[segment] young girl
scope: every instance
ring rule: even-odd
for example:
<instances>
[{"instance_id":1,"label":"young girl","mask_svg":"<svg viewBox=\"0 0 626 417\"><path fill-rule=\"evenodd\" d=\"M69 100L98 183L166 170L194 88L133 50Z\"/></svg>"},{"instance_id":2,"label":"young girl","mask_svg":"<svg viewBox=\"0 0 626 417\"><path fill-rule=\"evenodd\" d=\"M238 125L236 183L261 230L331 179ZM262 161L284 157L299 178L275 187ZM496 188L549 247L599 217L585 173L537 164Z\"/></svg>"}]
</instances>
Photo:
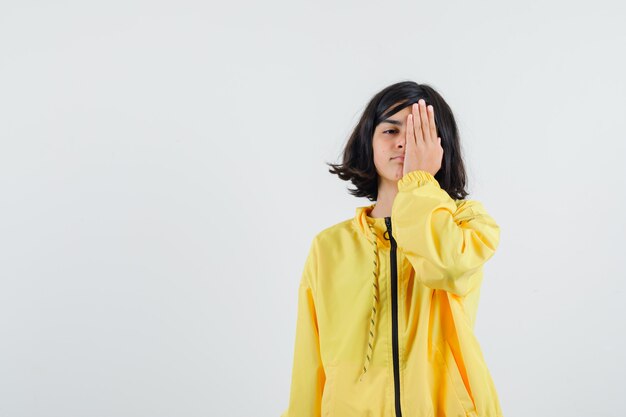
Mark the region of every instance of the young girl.
<instances>
[{"instance_id":1,"label":"young girl","mask_svg":"<svg viewBox=\"0 0 626 417\"><path fill-rule=\"evenodd\" d=\"M335 416L340 417L431 417L444 416L503 417L497 393L473 329L477 310L484 263L493 256L499 242L499 227L478 200L465 200L466 175L461 155L457 126L450 107L431 86L405 81L386 87L372 98L344 149L342 165L331 164L330 172L355 185L349 192L377 203L356 208L355 216L319 232L312 241L300 281L296 333L289 405L281 417Z\"/></svg>"}]
</instances>

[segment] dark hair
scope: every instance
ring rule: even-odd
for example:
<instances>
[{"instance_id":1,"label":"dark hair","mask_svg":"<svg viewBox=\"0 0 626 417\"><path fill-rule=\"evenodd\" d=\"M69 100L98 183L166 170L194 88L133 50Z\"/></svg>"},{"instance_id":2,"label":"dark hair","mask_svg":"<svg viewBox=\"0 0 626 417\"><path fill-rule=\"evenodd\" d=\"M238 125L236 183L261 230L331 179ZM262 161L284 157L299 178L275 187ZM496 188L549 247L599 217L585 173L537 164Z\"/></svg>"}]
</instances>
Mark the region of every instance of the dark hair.
<instances>
[{"instance_id":1,"label":"dark hair","mask_svg":"<svg viewBox=\"0 0 626 417\"><path fill-rule=\"evenodd\" d=\"M434 176L442 188L454 199L463 199L469 194L466 190L466 174L462 158L458 130L452 111L440 94L427 84L421 84L411 81L405 81L396 83L385 88L374 96L367 105L358 123L354 129L343 151L343 164L325 163L330 166L329 173L338 175L340 179L353 182L357 189L348 189L349 193L357 197L366 197L372 201L377 200L379 176L374 165L372 141L375 128L383 120L423 98L427 105L433 105L435 113L435 121L444 153L441 168ZM395 102L399 104L391 109Z\"/></svg>"}]
</instances>

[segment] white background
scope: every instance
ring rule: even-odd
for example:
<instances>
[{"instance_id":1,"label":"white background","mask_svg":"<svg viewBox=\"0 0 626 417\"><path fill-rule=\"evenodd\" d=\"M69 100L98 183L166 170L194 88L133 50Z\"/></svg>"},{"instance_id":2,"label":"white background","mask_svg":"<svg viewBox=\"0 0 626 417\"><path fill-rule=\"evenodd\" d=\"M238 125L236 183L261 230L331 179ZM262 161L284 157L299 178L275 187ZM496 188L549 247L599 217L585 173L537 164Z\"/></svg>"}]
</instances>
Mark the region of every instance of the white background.
<instances>
[{"instance_id":1,"label":"white background","mask_svg":"<svg viewBox=\"0 0 626 417\"><path fill-rule=\"evenodd\" d=\"M164 2L160 1L54 2L2 1L0 9L0 417L173 416L278 416L288 405L296 316L297 288L309 243L318 231L354 215L355 208L371 202L348 195L348 184L329 174L325 162L339 162L341 150L368 100L379 90L398 81L411 80L433 86L450 104L459 125L472 198L481 200L502 229L499 249L486 266L475 330L507 416L624 416L625 320L626 167L626 81L624 6L618 2L356 2Z\"/></svg>"}]
</instances>

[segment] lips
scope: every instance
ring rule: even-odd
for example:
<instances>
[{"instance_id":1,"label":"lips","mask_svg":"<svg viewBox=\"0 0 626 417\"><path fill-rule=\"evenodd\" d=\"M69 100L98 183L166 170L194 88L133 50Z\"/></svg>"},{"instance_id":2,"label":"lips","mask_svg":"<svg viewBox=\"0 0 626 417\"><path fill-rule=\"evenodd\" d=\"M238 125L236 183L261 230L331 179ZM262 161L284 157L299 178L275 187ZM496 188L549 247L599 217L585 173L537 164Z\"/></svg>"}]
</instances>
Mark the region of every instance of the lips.
<instances>
[{"instance_id":1,"label":"lips","mask_svg":"<svg viewBox=\"0 0 626 417\"><path fill-rule=\"evenodd\" d=\"M404 161L404 157L402 154L401 156L397 156L392 158L392 160L399 160Z\"/></svg>"}]
</instances>

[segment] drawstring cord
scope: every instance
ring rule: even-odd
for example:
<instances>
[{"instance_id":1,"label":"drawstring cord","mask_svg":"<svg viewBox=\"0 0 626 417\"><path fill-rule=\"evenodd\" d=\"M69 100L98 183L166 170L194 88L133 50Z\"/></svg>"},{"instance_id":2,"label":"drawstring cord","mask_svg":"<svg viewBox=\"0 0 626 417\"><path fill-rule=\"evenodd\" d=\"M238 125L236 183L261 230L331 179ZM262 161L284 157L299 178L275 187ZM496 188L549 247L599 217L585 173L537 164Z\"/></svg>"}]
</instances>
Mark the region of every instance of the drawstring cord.
<instances>
[{"instance_id":1,"label":"drawstring cord","mask_svg":"<svg viewBox=\"0 0 626 417\"><path fill-rule=\"evenodd\" d=\"M376 235L371 224L367 223L371 233L371 242L373 246L374 261L373 262L374 266L373 270L372 303L372 307L369 330L369 338L366 356L364 361L363 370L359 378L359 382L361 382L363 377L367 371L370 363L373 351L374 336L377 312L378 296L379 292L378 283L378 274L379 270L378 261L378 246L376 240Z\"/></svg>"}]
</instances>

